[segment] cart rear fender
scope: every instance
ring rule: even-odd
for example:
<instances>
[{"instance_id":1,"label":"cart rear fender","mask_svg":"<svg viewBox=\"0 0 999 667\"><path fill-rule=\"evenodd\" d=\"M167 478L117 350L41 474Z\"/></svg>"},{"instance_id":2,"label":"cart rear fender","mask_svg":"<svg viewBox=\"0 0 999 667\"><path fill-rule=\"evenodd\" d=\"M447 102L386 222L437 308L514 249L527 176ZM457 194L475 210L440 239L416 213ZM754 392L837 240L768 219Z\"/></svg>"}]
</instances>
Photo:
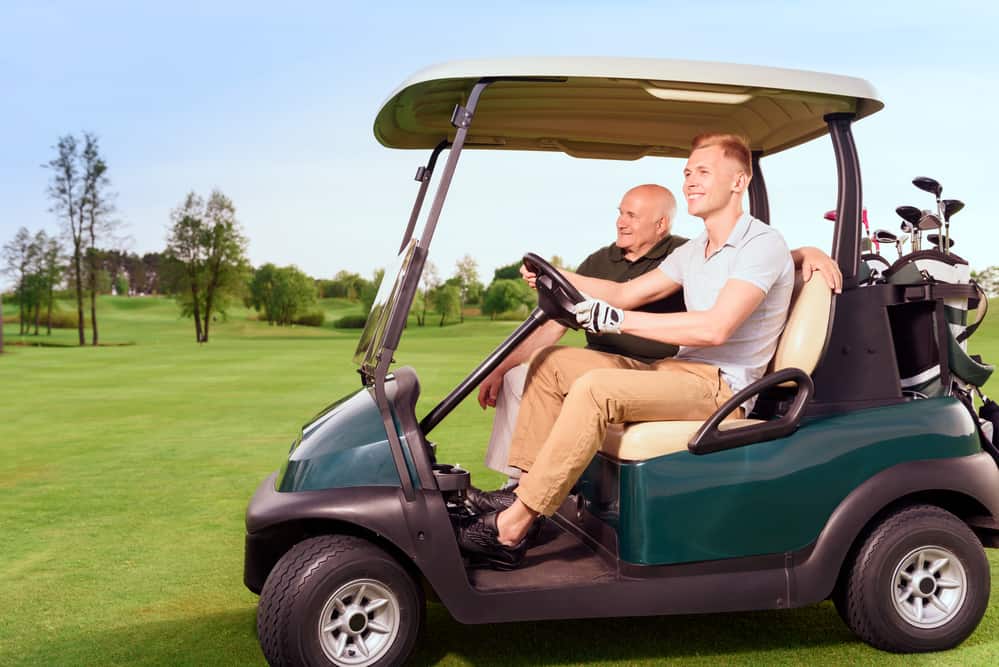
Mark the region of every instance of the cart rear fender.
<instances>
[{"instance_id":1,"label":"cart rear fender","mask_svg":"<svg viewBox=\"0 0 999 667\"><path fill-rule=\"evenodd\" d=\"M927 460L902 463L885 470L869 479L854 490L835 509L813 546L793 568L788 582L790 599L795 601L794 607L818 602L829 597L842 567L848 556L880 516L901 506L917 503L927 503L939 506L966 520L985 517L994 521L999 518L999 469L991 457L985 452L957 458Z\"/></svg>"}]
</instances>

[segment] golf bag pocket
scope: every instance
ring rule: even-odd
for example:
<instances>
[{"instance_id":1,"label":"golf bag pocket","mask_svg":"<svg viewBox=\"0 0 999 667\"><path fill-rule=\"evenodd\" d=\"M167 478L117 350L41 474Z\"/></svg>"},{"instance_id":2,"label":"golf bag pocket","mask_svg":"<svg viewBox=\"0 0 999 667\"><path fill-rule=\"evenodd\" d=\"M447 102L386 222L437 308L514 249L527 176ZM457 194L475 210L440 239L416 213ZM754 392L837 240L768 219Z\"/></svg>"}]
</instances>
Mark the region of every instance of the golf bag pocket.
<instances>
[{"instance_id":1,"label":"golf bag pocket","mask_svg":"<svg viewBox=\"0 0 999 667\"><path fill-rule=\"evenodd\" d=\"M894 305L889 307L889 319L899 372L900 387L903 393L920 397L933 397L946 395L948 387L944 387L941 377L941 347L938 341L934 301L919 301Z\"/></svg>"}]
</instances>

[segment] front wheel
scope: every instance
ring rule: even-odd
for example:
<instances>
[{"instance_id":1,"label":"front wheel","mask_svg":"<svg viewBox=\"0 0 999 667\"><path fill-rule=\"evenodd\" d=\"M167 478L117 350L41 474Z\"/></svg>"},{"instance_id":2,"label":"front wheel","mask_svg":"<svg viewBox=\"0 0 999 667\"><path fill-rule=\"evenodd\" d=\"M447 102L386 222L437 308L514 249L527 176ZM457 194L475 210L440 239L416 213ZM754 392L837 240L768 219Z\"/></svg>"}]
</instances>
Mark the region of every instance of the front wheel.
<instances>
[{"instance_id":1,"label":"front wheel","mask_svg":"<svg viewBox=\"0 0 999 667\"><path fill-rule=\"evenodd\" d=\"M320 536L300 542L281 558L268 577L260 596L257 624L260 643L267 662L274 667L295 665L353 667L367 667L402 664L411 653L421 627L425 604L421 590L407 571L384 550L362 539L349 536Z\"/></svg>"},{"instance_id":2,"label":"front wheel","mask_svg":"<svg viewBox=\"0 0 999 667\"><path fill-rule=\"evenodd\" d=\"M835 599L837 610L851 630L866 642L879 649L901 653L936 651L952 648L968 637L981 621L987 606L990 592L989 564L981 544L965 523L952 514L936 506L918 505L902 509L886 517L868 536L849 569Z\"/></svg>"}]
</instances>

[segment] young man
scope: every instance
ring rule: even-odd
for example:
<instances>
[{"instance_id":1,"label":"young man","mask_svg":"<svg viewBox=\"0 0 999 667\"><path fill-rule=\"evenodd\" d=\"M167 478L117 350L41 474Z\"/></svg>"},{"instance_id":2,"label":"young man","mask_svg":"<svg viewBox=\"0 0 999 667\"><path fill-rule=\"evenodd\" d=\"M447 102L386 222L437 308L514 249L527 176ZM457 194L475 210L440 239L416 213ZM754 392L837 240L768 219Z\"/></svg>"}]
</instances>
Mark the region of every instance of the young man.
<instances>
[{"instance_id":1,"label":"young man","mask_svg":"<svg viewBox=\"0 0 999 667\"><path fill-rule=\"evenodd\" d=\"M707 418L729 397L763 375L785 321L795 274L789 250L778 231L742 212L742 198L752 176L749 149L741 139L732 135L703 135L695 139L685 170L684 192L689 213L703 219L706 231L668 256L658 269L622 284L567 273L572 284L593 297L576 306L578 321L592 334L627 334L681 346L677 357L648 364L617 355L575 348L545 347L533 355L509 458L510 465L525 471L512 504L504 510L476 515L460 524L457 538L462 549L503 567L517 566L527 547L525 537L537 516L552 514L564 500L571 487L601 445L608 423ZM642 313L632 309L667 297L682 288L688 311L679 313Z\"/></svg>"},{"instance_id":2,"label":"young man","mask_svg":"<svg viewBox=\"0 0 999 667\"><path fill-rule=\"evenodd\" d=\"M577 274L621 283L634 279L658 267L667 256L686 242L686 238L670 233L676 213L676 199L667 188L652 184L636 186L625 193L618 207L615 242L592 253L578 267ZM497 408L485 458L486 467L508 475L505 488L516 486L522 472L507 463L527 374L526 362L537 350L558 343L566 328L550 320L516 349L480 385L478 399L480 406ZM603 336L587 332L587 349L624 356L647 363L674 356L678 350L677 346L631 335ZM818 248L804 247L792 251L792 258L806 281L814 270L820 271L831 288L839 292L842 277L835 262ZM644 305L639 309L646 312L679 312L683 310L682 294L678 292L665 299ZM473 490L472 501L482 500L485 509L504 507L512 501L512 496L496 499L500 505L481 499Z\"/></svg>"}]
</instances>

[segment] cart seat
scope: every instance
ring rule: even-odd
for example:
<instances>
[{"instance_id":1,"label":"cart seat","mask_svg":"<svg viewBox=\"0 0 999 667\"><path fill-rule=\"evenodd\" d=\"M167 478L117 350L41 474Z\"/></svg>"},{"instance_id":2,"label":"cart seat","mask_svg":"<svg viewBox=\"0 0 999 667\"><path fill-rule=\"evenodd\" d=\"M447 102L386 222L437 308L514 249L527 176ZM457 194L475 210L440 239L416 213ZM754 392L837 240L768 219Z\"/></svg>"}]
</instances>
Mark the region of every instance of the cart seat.
<instances>
[{"instance_id":1,"label":"cart seat","mask_svg":"<svg viewBox=\"0 0 999 667\"><path fill-rule=\"evenodd\" d=\"M814 370L825 345L830 318L832 293L822 276L814 274L807 283L803 283L798 272L790 306L788 319L779 339L775 354L768 369L768 373L788 368L798 368L810 375ZM703 423L703 420L679 420L625 424L610 424L601 451L605 454L620 460L640 461L687 449L687 444ZM721 431L761 423L760 419L727 419L718 426Z\"/></svg>"}]
</instances>

